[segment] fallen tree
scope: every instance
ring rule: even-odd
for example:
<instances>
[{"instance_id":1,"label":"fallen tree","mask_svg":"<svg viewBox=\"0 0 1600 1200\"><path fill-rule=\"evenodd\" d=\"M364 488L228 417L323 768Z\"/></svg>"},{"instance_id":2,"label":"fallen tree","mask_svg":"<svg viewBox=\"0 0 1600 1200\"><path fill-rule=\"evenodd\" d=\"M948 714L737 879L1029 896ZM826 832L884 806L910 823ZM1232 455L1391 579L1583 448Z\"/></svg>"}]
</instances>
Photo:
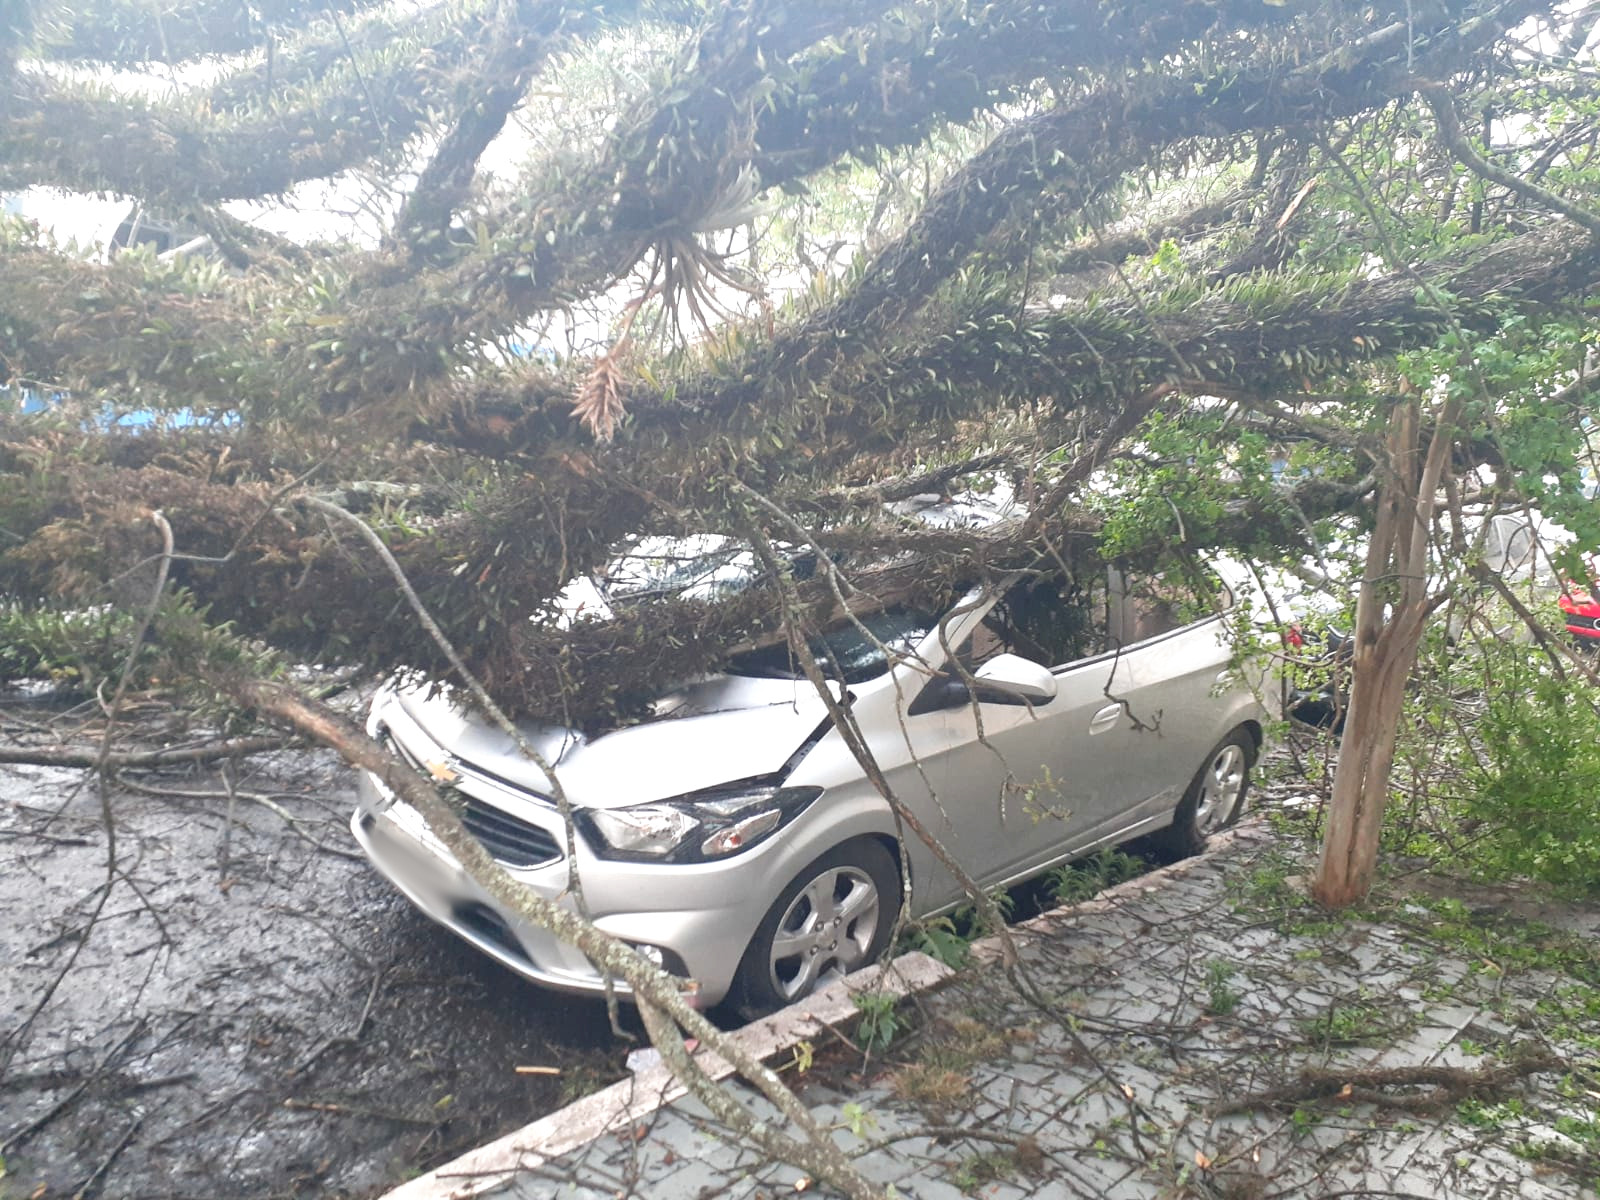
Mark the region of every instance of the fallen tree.
<instances>
[{"instance_id":1,"label":"fallen tree","mask_svg":"<svg viewBox=\"0 0 1600 1200\"><path fill-rule=\"evenodd\" d=\"M1581 61L1593 14L1535 0L1261 4L878 5L845 0L812 9L748 0L687 23L676 5L590 9L507 0L441 8L405 38L381 8L312 28L298 4L269 5L262 19L301 29L264 48L205 5L160 54L178 60L198 42L232 54L217 79L155 102L70 81L49 56L100 48L121 27L128 57L152 52L145 26L52 8L3 32L0 182L116 190L182 211L207 231L217 256L72 255L24 222L0 229L0 382L46 411L0 415L0 596L63 616L103 604L151 612L131 649L168 654L172 674L338 751L404 793L494 894L579 944L680 1026L699 1028L650 972L558 907L525 906L421 779L279 677L285 655L475 679L501 709L594 727L629 719L671 683L718 668L735 648L805 635L839 613L832 577L790 590L772 553L762 582L730 600L655 599L568 629L554 623L562 590L638 536L725 533L762 548L806 542L839 567L854 609L945 596L978 579L1049 561L1231 548L1290 561L1378 525L1363 612L1404 609L1405 638L1370 635L1345 749L1375 769L1341 774L1337 813L1381 812L1389 774L1383 751L1428 603L1373 573L1412 575L1435 530L1437 489L1536 502L1600 544L1576 483L1586 391L1551 422L1540 408L1584 363L1584 303L1600 269L1587 206L1598 98ZM359 167L373 175L382 236L291 240L259 230L220 201L264 198ZM1004 483L1028 514L986 531L931 531L885 513L888 498ZM529 97L548 85L576 115L592 87L607 111L544 131L515 170L486 166L496 152L526 150ZM809 1143L776 1143L855 1195L865 1187L793 1112ZM1520 140L1467 147L1455 108L1497 116ZM331 511L355 497L392 565ZM106 412L140 412L153 428L108 434ZM1437 460L1420 476L1403 470L1424 430ZM607 61L631 53L660 66L630 75ZM64 119L112 136L58 138ZM1416 436L1384 440L1396 413Z\"/></svg>"}]
</instances>

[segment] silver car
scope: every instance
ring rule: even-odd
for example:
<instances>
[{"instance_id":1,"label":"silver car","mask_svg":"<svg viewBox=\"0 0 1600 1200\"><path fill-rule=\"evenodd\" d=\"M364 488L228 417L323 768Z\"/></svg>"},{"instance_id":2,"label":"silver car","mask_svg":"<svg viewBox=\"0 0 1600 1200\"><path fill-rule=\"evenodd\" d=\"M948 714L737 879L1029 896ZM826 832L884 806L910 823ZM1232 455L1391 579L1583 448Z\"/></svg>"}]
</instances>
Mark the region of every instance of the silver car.
<instances>
[{"instance_id":1,"label":"silver car","mask_svg":"<svg viewBox=\"0 0 1600 1200\"><path fill-rule=\"evenodd\" d=\"M1238 817L1264 730L1260 688L1234 660L1231 586L1213 573L1204 587L1106 570L1087 582L1026 576L997 593L975 592L938 617L896 608L839 624L813 643L894 791L985 889L1010 884L1100 848L1152 833L1183 854ZM590 739L572 730L529 724L524 733L555 770L575 810L577 864L587 909L597 925L688 980L703 1007L727 1000L754 1012L802 998L823 980L870 963L885 949L903 893L896 817L830 723L824 703L781 645L736 656L726 672L688 684L656 702L654 719ZM569 905L565 831L547 780L505 735L427 682L391 683L373 701L368 729L433 778L449 781L467 829L524 885ZM351 826L369 857L424 913L526 978L550 988L601 993L604 979L579 951L500 908L464 873L413 812L368 774ZM928 917L964 903L961 887L918 839L905 837L911 916Z\"/></svg>"}]
</instances>

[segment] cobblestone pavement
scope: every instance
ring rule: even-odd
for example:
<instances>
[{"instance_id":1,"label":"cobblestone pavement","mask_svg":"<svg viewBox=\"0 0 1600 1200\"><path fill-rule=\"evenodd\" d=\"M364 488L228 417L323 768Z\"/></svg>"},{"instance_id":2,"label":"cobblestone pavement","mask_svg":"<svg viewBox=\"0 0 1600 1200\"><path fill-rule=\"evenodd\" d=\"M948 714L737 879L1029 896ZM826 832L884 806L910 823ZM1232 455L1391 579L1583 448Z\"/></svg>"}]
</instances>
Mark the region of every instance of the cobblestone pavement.
<instances>
[{"instance_id":1,"label":"cobblestone pavement","mask_svg":"<svg viewBox=\"0 0 1600 1200\"><path fill-rule=\"evenodd\" d=\"M1258 822L1242 827L1211 853L1015 928L1025 968L1043 1004L1025 1001L1005 978L991 944L977 964L901 1009L915 1031L869 1063L823 1027L800 1094L866 1175L915 1200L1066 1198L1263 1200L1371 1196L1540 1200L1589 1195L1600 1169L1600 1089L1585 1070L1523 1071L1474 1097L1461 1092L1393 1105L1395 1079L1353 1073L1424 1065L1482 1072L1552 1052L1580 1065L1600 1042L1600 957L1590 957L1600 915L1570 906L1542 912L1559 930L1429 892L1402 893L1368 914L1331 919L1305 903L1291 877L1307 865ZM475 1161L462 1161L400 1190L407 1197L490 1194L534 1200L752 1200L814 1190L811 1180L726 1136L702 1105L679 1097L656 1107L661 1076L640 1074L632 1101L573 1138L560 1113ZM1230 1102L1295 1083L1306 1068L1332 1069L1331 1096L1222 1112ZM1467 1078L1447 1073L1416 1080L1422 1092ZM753 1113L774 1116L764 1101L742 1093ZM1369 1083L1380 1102L1362 1102Z\"/></svg>"}]
</instances>

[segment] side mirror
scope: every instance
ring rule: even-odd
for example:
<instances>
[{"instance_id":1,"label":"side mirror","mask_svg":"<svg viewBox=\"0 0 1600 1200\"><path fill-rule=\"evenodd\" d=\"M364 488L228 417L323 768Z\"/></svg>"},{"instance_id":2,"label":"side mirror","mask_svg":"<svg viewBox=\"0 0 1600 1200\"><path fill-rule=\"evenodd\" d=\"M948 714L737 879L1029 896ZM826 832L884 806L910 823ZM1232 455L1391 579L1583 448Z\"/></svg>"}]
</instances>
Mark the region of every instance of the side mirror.
<instances>
[{"instance_id":1,"label":"side mirror","mask_svg":"<svg viewBox=\"0 0 1600 1200\"><path fill-rule=\"evenodd\" d=\"M1025 704L1040 706L1049 704L1057 695L1057 682L1049 668L1017 655L1004 653L987 660L973 674L978 683L977 697L982 703Z\"/></svg>"},{"instance_id":2,"label":"side mirror","mask_svg":"<svg viewBox=\"0 0 1600 1200\"><path fill-rule=\"evenodd\" d=\"M981 665L972 675L976 686L970 690L965 680L958 675L938 675L928 683L906 711L912 716L969 705L974 701L989 704L1042 706L1049 704L1057 694L1056 680L1049 669L1020 656L1000 653Z\"/></svg>"}]
</instances>

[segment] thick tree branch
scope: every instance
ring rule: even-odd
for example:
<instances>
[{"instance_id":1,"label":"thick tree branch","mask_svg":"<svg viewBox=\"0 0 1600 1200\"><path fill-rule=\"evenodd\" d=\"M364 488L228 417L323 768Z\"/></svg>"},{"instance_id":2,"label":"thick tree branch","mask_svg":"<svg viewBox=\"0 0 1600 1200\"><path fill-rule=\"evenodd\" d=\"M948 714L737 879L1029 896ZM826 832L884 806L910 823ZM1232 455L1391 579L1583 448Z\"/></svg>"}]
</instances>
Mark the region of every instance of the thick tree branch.
<instances>
[{"instance_id":1,"label":"thick tree branch","mask_svg":"<svg viewBox=\"0 0 1600 1200\"><path fill-rule=\"evenodd\" d=\"M570 18L565 0L525 0L505 6L496 40L479 73L480 90L466 96L457 116L407 197L394 223L393 240L414 254L436 245L445 236L450 218L469 193L479 160L521 99L534 72L563 34L563 26Z\"/></svg>"},{"instance_id":2,"label":"thick tree branch","mask_svg":"<svg viewBox=\"0 0 1600 1200\"><path fill-rule=\"evenodd\" d=\"M421 274L384 260L364 263L347 285L355 301L337 312L309 311L251 354L259 322L242 310L225 330L226 310L218 306L216 336L230 351L204 356L211 387L223 395L262 390L299 396L308 412L401 407L407 416L437 400L457 362L450 350L509 332L542 306L619 277L664 229L690 227L718 202L728 181L748 160L748 114L735 103L767 76L758 66L766 49L791 50L833 27L778 25L776 31L746 32L704 67L688 97L646 107L620 124L607 153L531 211L527 222L492 239L486 250L447 270ZM939 199L845 296L754 354L738 374L746 382L736 395L710 379L690 380L676 390L678 407L704 406L709 388L734 406L766 407L857 362L875 337L904 322L1016 208L1052 185L1079 208L1122 174L1174 144L1365 111L1404 91L1413 62L1442 75L1464 64L1506 23L1538 7L1537 0L1511 0L1487 17L1441 26L1412 49L1375 37L1285 74L1271 56L1226 78L1160 78L1129 89L1101 88L1092 98L1014 125L941 191ZM42 379L67 376L71 345L92 362L106 332L67 320L39 338L27 299L0 300L0 314L18 316L18 370ZM134 294L125 320L122 350L144 377L167 378L195 357L184 342L161 335L153 296ZM668 130L691 119L696 134L665 157L650 152ZM161 157L144 148L137 169L158 170ZM44 281L17 279L25 291L38 292ZM99 290L90 284L54 295L79 295Z\"/></svg>"},{"instance_id":3,"label":"thick tree branch","mask_svg":"<svg viewBox=\"0 0 1600 1200\"><path fill-rule=\"evenodd\" d=\"M375 0L260 0L244 6L233 0L191 0L180 6L153 7L140 0L98 0L96 4L53 9L50 16L61 25L46 48L53 57L84 58L110 63L133 64L155 61L171 63L208 55L252 50L277 25L330 12L353 12L374 4Z\"/></svg>"},{"instance_id":4,"label":"thick tree branch","mask_svg":"<svg viewBox=\"0 0 1600 1200\"><path fill-rule=\"evenodd\" d=\"M279 735L214 741L199 745L147 751L102 752L70 747L0 747L0 763L69 767L102 767L109 770L132 769L153 769L170 766L206 763L282 749L292 743Z\"/></svg>"},{"instance_id":5,"label":"thick tree branch","mask_svg":"<svg viewBox=\"0 0 1600 1200\"><path fill-rule=\"evenodd\" d=\"M83 192L118 192L178 210L189 204L280 195L303 180L326 177L392 150L425 126L433 103L444 98L432 88L404 75L370 82L378 110L359 92L326 92L304 99L298 112L262 112L241 116L218 116L197 111L184 104L161 105L31 75L18 77L7 113L0 120L0 189L11 191L42 184ZM75 130L76 137L60 137L62 129Z\"/></svg>"}]
</instances>

